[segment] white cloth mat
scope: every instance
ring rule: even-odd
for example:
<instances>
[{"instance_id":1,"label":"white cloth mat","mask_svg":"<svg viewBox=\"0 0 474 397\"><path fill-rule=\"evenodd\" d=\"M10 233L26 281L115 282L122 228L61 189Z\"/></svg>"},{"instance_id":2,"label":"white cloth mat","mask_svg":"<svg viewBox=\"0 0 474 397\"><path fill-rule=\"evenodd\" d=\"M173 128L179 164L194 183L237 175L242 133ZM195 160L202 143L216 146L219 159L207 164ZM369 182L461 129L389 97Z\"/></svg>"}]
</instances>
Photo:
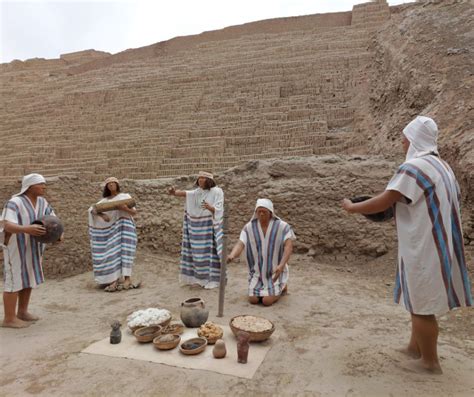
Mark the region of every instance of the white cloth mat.
<instances>
[{"instance_id":1,"label":"white cloth mat","mask_svg":"<svg viewBox=\"0 0 474 397\"><path fill-rule=\"evenodd\" d=\"M208 345L203 353L195 355L184 355L179 350L179 345L173 350L164 351L156 349L152 343L139 343L128 329L122 331L122 340L120 344L110 344L110 338L108 337L92 344L81 352L84 353L127 358L158 363L173 366L185 368L212 371L218 373L244 378L251 379L263 361L266 355L271 348L276 339L274 333L268 341L257 343L251 343L247 363L243 364L237 362L237 349L236 340L229 326L224 326L220 325L224 331L223 341L225 341L227 353L226 357L222 359L215 359L212 354L214 345ZM186 327L184 332L181 336L181 343L190 338L197 337L197 328L191 329Z\"/></svg>"}]
</instances>

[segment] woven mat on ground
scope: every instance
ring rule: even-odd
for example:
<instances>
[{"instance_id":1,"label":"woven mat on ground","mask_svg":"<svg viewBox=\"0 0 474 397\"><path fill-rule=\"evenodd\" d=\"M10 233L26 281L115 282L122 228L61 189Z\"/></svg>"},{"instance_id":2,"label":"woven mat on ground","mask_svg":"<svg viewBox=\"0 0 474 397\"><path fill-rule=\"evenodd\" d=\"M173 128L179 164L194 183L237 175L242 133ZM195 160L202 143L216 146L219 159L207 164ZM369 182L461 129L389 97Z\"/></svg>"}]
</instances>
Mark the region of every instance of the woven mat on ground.
<instances>
[{"instance_id":1,"label":"woven mat on ground","mask_svg":"<svg viewBox=\"0 0 474 397\"><path fill-rule=\"evenodd\" d=\"M82 353L102 355L114 357L121 357L152 362L185 368L203 370L244 378L251 379L263 361L266 355L275 342L276 338L275 333L268 341L257 343L251 343L250 346L247 364L241 364L237 362L237 352L236 339L229 327L220 325L224 331L224 335L223 339L226 345L227 353L226 357L222 359L215 359L212 354L213 345L208 345L203 353L195 355L184 355L179 350L179 346L172 350L164 351L156 349L152 343L138 343L133 335L127 330L123 330L122 335L122 340L120 344L110 344L109 337L94 343L82 351ZM181 336L181 343L187 339L192 338L197 336L197 329L191 329L185 328L184 332Z\"/></svg>"}]
</instances>

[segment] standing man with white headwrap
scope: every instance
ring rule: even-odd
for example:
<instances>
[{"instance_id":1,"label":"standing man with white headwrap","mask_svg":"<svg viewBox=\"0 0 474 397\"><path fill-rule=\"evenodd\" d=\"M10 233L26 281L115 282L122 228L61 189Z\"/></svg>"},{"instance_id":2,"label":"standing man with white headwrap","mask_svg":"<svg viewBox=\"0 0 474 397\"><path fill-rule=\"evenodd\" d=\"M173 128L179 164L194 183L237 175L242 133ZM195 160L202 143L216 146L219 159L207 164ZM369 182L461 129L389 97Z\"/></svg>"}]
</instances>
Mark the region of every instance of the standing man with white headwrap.
<instances>
[{"instance_id":1,"label":"standing man with white headwrap","mask_svg":"<svg viewBox=\"0 0 474 397\"><path fill-rule=\"evenodd\" d=\"M53 210L43 196L46 189L46 182L43 176L36 174L31 174L23 177L21 191L13 196L6 204L3 210L2 217L4 225L4 239L0 242L4 249L4 291L3 295L4 307L4 314L3 327L18 328L24 328L40 318L28 312L29 303L32 289L44 282L42 263L44 245L31 237L45 235L46 230L43 226L31 223L36 219L48 215L54 215Z\"/></svg>"},{"instance_id":2,"label":"standing man with white headwrap","mask_svg":"<svg viewBox=\"0 0 474 397\"><path fill-rule=\"evenodd\" d=\"M246 259L249 269L249 284L248 288L249 302L255 304L262 302L265 306L269 306L276 302L282 294L286 293L289 276L288 261L293 251L293 242L296 238L291 226L275 215L272 201L268 199L258 199L253 217L242 229L239 240L226 259L229 264L246 249Z\"/></svg>"},{"instance_id":3,"label":"standing man with white headwrap","mask_svg":"<svg viewBox=\"0 0 474 397\"><path fill-rule=\"evenodd\" d=\"M421 360L416 362L414 369L435 373L442 373L437 352L438 326L436 316L458 307L472 306L472 296L464 252L460 215L460 193L458 184L450 166L439 157L437 146L438 129L436 123L428 117L418 116L404 128L402 143L406 156L406 161L400 166L383 193L369 200L359 203L354 203L344 198L342 205L345 210L351 213L373 214L394 206L399 243L398 262L394 298L396 303L402 303L411 314L412 332L408 346L401 351L409 356Z\"/></svg>"}]
</instances>

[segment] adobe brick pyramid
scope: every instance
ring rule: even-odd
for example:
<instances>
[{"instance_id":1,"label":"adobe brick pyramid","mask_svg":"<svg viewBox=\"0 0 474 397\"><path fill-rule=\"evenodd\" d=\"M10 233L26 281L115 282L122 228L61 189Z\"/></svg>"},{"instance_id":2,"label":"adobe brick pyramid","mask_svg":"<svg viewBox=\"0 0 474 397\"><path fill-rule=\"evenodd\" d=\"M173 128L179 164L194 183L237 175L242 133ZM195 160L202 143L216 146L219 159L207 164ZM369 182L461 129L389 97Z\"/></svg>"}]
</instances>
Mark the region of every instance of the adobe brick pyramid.
<instances>
[{"instance_id":1,"label":"adobe brick pyramid","mask_svg":"<svg viewBox=\"0 0 474 397\"><path fill-rule=\"evenodd\" d=\"M90 181L102 180L107 176L114 175L120 178L145 179L193 174L202 169L217 172L252 159L275 158L333 153L352 152L364 143L358 133L358 103L354 99L359 86L364 85L366 67L374 58L367 48L372 32L391 17L387 1L376 1L355 6L351 12L324 14L261 21L192 36L178 38L114 55L92 50L62 55L59 59L18 61L0 65L0 181L14 180L29 172L38 172L48 176L73 174Z\"/></svg>"}]
</instances>

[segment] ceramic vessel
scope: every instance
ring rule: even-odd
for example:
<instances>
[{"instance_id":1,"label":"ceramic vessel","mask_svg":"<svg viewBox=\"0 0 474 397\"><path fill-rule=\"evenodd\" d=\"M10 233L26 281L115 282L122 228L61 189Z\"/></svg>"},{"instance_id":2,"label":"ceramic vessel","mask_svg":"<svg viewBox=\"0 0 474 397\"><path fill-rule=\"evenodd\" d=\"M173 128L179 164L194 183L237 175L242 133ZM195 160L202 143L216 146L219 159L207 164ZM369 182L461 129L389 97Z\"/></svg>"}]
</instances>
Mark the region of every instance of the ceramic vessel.
<instances>
[{"instance_id":1,"label":"ceramic vessel","mask_svg":"<svg viewBox=\"0 0 474 397\"><path fill-rule=\"evenodd\" d=\"M213 349L213 356L218 359L224 358L226 355L226 348L225 343L222 339L218 339L215 344L214 348Z\"/></svg>"},{"instance_id":2,"label":"ceramic vessel","mask_svg":"<svg viewBox=\"0 0 474 397\"><path fill-rule=\"evenodd\" d=\"M190 298L181 303L181 311L180 316L183 323L186 327L192 328L199 327L207 321L209 313L209 310L206 308L205 303L201 298Z\"/></svg>"},{"instance_id":3,"label":"ceramic vessel","mask_svg":"<svg viewBox=\"0 0 474 397\"><path fill-rule=\"evenodd\" d=\"M248 332L240 331L237 335L237 345L238 363L243 363L243 364L247 363L248 358L250 334Z\"/></svg>"},{"instance_id":4,"label":"ceramic vessel","mask_svg":"<svg viewBox=\"0 0 474 397\"><path fill-rule=\"evenodd\" d=\"M43 243L53 243L58 241L63 233L64 229L62 224L58 217L53 216L49 215L40 218L32 222L32 224L37 224L42 226L46 229L46 233L43 235L34 237L36 241Z\"/></svg>"}]
</instances>

